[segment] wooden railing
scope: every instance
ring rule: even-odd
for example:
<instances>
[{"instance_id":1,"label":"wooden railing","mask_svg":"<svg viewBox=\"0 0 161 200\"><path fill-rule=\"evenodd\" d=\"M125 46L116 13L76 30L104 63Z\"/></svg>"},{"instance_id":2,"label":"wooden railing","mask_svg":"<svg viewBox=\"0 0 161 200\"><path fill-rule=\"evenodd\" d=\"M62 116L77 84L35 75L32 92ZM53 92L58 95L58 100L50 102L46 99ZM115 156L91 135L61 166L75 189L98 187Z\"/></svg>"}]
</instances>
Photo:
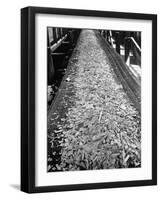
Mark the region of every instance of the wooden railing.
<instances>
[{"instance_id":1,"label":"wooden railing","mask_svg":"<svg viewBox=\"0 0 161 200\"><path fill-rule=\"evenodd\" d=\"M140 47L133 37L126 37L125 40L125 60L126 64L128 62L130 64L132 64L133 61L133 64L139 65L141 68L141 49ZM129 55L132 54L132 56Z\"/></svg>"}]
</instances>

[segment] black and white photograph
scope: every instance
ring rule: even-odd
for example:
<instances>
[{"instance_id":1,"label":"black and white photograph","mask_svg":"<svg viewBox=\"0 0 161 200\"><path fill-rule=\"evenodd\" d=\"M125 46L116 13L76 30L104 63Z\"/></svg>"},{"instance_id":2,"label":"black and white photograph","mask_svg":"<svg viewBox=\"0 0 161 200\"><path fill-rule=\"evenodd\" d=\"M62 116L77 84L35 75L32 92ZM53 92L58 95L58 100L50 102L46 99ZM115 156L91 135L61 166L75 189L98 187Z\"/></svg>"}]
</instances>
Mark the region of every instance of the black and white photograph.
<instances>
[{"instance_id":1,"label":"black and white photograph","mask_svg":"<svg viewBox=\"0 0 161 200\"><path fill-rule=\"evenodd\" d=\"M157 185L157 30L157 16L152 14L115 12L105 11L49 8L39 7L28 7L22 9L21 34L21 55L22 59L21 66L21 99L22 103L21 108L22 121L21 132L21 190L29 193L38 192L45 192L109 188L152 185Z\"/></svg>"},{"instance_id":2,"label":"black and white photograph","mask_svg":"<svg viewBox=\"0 0 161 200\"><path fill-rule=\"evenodd\" d=\"M47 163L47 172L69 171L110 169L133 168L140 168L142 164L141 156L142 152L141 145L142 141L141 118L141 108L142 104L141 99L141 77L142 35L140 31L117 30L81 29L75 28L47 27L46 31L47 47L47 63L46 67L47 73Z\"/></svg>"}]
</instances>

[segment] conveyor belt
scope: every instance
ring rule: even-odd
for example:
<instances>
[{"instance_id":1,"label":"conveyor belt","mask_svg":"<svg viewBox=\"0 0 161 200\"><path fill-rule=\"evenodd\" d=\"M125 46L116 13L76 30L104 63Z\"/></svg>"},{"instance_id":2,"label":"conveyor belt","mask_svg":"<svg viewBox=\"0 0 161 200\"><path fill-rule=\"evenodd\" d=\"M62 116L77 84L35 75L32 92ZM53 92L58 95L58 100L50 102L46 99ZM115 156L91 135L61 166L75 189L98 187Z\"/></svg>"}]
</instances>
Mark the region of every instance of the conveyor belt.
<instances>
[{"instance_id":1,"label":"conveyor belt","mask_svg":"<svg viewBox=\"0 0 161 200\"><path fill-rule=\"evenodd\" d=\"M96 30L95 33L99 42L100 42L101 46L104 50L105 51L110 62L115 72L123 86L126 92L131 100L134 104L137 110L140 112L141 106L141 81L135 77L121 57L106 41L103 37L101 37L99 33Z\"/></svg>"},{"instance_id":2,"label":"conveyor belt","mask_svg":"<svg viewBox=\"0 0 161 200\"><path fill-rule=\"evenodd\" d=\"M133 167L139 167L141 163L141 122L139 110L139 82L130 77L130 73L120 58L109 45L106 45L96 31L90 30L82 30L76 46L74 50L58 92L51 106L51 109L48 115L48 171L60 171L94 169L101 169Z\"/></svg>"}]
</instances>

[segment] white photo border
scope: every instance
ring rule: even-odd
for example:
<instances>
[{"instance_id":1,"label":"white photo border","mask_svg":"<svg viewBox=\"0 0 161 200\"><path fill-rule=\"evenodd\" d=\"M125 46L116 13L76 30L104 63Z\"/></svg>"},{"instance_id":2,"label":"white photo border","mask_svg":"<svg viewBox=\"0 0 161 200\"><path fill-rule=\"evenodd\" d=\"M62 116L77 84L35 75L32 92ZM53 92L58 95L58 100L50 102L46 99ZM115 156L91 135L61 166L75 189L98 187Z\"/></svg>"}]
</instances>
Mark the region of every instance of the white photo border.
<instances>
[{"instance_id":1,"label":"white photo border","mask_svg":"<svg viewBox=\"0 0 161 200\"><path fill-rule=\"evenodd\" d=\"M35 75L36 73L35 82L35 103L36 107L35 114L35 128L36 126L35 135L35 186L49 186L94 183L126 181L147 180L152 179L152 20L128 19L116 18L90 17L63 15L47 14L36 14L35 19ZM133 31L141 31L142 56L141 59L142 66L141 89L141 125L142 123L141 132L141 153L142 155L141 168L96 170L87 171L57 172L47 172L47 95L47 47L47 26L56 27L96 29L118 30Z\"/></svg>"}]
</instances>

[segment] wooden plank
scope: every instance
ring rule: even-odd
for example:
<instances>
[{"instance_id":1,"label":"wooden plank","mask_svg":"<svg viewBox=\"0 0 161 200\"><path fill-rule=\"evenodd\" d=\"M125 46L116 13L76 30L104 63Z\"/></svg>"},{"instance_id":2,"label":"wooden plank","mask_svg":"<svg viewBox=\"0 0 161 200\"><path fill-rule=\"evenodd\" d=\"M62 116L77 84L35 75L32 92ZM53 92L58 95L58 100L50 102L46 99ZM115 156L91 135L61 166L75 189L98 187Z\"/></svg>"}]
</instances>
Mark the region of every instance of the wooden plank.
<instances>
[{"instance_id":1,"label":"wooden plank","mask_svg":"<svg viewBox=\"0 0 161 200\"><path fill-rule=\"evenodd\" d=\"M67 33L65 36L61 38L58 42L55 43L50 47L51 51L52 52L58 48L67 37Z\"/></svg>"}]
</instances>

